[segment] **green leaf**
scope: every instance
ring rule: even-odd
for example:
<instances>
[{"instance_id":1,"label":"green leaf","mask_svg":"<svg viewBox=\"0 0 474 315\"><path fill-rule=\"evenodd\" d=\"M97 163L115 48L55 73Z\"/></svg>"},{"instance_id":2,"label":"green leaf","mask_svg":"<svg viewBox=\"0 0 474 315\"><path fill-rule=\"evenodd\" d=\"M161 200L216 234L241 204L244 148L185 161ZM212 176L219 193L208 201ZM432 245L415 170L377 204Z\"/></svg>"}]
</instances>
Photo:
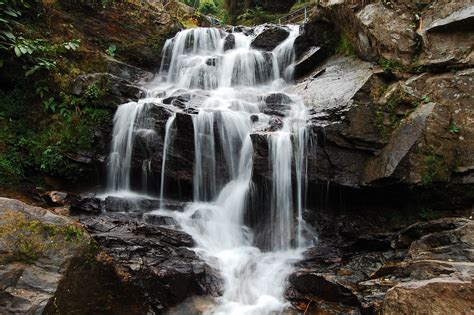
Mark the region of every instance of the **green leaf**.
<instances>
[{"instance_id":1,"label":"green leaf","mask_svg":"<svg viewBox=\"0 0 474 315\"><path fill-rule=\"evenodd\" d=\"M27 77L34 73L35 72L40 68L39 66L35 66L33 67L25 73L25 77Z\"/></svg>"},{"instance_id":2,"label":"green leaf","mask_svg":"<svg viewBox=\"0 0 474 315\"><path fill-rule=\"evenodd\" d=\"M8 38L14 40L16 38L15 35L10 32L6 31L2 33Z\"/></svg>"},{"instance_id":3,"label":"green leaf","mask_svg":"<svg viewBox=\"0 0 474 315\"><path fill-rule=\"evenodd\" d=\"M5 13L13 17L18 17L21 13L18 11L10 9L7 9L3 11Z\"/></svg>"},{"instance_id":4,"label":"green leaf","mask_svg":"<svg viewBox=\"0 0 474 315\"><path fill-rule=\"evenodd\" d=\"M22 54L26 54L28 51L26 47L24 46L19 46L19 48Z\"/></svg>"},{"instance_id":5,"label":"green leaf","mask_svg":"<svg viewBox=\"0 0 474 315\"><path fill-rule=\"evenodd\" d=\"M17 57L20 57L22 54L20 50L16 45L14 48L14 51Z\"/></svg>"}]
</instances>

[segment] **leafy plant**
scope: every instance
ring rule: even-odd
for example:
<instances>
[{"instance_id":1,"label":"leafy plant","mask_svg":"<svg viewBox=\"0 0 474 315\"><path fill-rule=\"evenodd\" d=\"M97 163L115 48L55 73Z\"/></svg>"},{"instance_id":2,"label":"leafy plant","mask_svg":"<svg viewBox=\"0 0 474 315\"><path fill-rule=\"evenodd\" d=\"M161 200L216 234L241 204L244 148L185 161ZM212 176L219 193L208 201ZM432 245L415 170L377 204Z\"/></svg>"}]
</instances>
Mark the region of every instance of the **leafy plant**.
<instances>
[{"instance_id":1,"label":"leafy plant","mask_svg":"<svg viewBox=\"0 0 474 315\"><path fill-rule=\"evenodd\" d=\"M420 210L419 216L420 218L426 221L428 221L436 219L439 217L439 214L435 211L429 208L424 208Z\"/></svg>"},{"instance_id":2,"label":"leafy plant","mask_svg":"<svg viewBox=\"0 0 474 315\"><path fill-rule=\"evenodd\" d=\"M0 50L6 50L10 49L12 43L16 38L12 32L13 28L12 24L14 23L16 18L20 17L22 14L21 10L28 7L27 3L22 0L0 0Z\"/></svg>"},{"instance_id":3,"label":"leafy plant","mask_svg":"<svg viewBox=\"0 0 474 315\"><path fill-rule=\"evenodd\" d=\"M352 45L350 41L345 35L341 36L335 50L336 54L348 56L354 56L356 55L355 50Z\"/></svg>"},{"instance_id":4,"label":"leafy plant","mask_svg":"<svg viewBox=\"0 0 474 315\"><path fill-rule=\"evenodd\" d=\"M84 97L88 99L95 99L99 98L100 94L100 91L96 84L91 84L85 89L84 93Z\"/></svg>"},{"instance_id":5,"label":"leafy plant","mask_svg":"<svg viewBox=\"0 0 474 315\"><path fill-rule=\"evenodd\" d=\"M405 66L404 68L398 61L389 59L381 59L379 63L382 68L386 71L391 72L398 69L399 70L405 70Z\"/></svg>"},{"instance_id":6,"label":"leafy plant","mask_svg":"<svg viewBox=\"0 0 474 315\"><path fill-rule=\"evenodd\" d=\"M63 43L62 44L62 48L63 46L66 50L70 50L74 51L78 49L80 45L80 39L73 39L73 40Z\"/></svg>"},{"instance_id":7,"label":"leafy plant","mask_svg":"<svg viewBox=\"0 0 474 315\"><path fill-rule=\"evenodd\" d=\"M199 12L206 15L212 15L216 14L218 10L214 2L212 1L208 2L204 2L199 5Z\"/></svg>"},{"instance_id":8,"label":"leafy plant","mask_svg":"<svg viewBox=\"0 0 474 315\"><path fill-rule=\"evenodd\" d=\"M424 95L421 97L421 101L425 103L429 103L430 102L430 98L426 95Z\"/></svg>"},{"instance_id":9,"label":"leafy plant","mask_svg":"<svg viewBox=\"0 0 474 315\"><path fill-rule=\"evenodd\" d=\"M42 101L43 110L46 112L56 112L57 106L57 104L54 97L49 97L49 98Z\"/></svg>"},{"instance_id":10,"label":"leafy plant","mask_svg":"<svg viewBox=\"0 0 474 315\"><path fill-rule=\"evenodd\" d=\"M458 134L461 130L461 128L453 121L451 121L449 128L449 132L456 134Z\"/></svg>"},{"instance_id":11,"label":"leafy plant","mask_svg":"<svg viewBox=\"0 0 474 315\"><path fill-rule=\"evenodd\" d=\"M116 53L117 49L116 45L114 44L110 44L106 51L106 52L109 56L114 57Z\"/></svg>"}]
</instances>

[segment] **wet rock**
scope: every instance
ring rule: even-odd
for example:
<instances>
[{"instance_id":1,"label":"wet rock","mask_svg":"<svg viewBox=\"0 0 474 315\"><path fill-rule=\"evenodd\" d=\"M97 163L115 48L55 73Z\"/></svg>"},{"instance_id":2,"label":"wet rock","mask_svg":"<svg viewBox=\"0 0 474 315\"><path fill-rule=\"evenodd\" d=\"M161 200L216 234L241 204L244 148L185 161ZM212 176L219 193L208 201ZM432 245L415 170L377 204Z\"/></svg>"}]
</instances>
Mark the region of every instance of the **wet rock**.
<instances>
[{"instance_id":1,"label":"wet rock","mask_svg":"<svg viewBox=\"0 0 474 315\"><path fill-rule=\"evenodd\" d=\"M266 106L263 112L268 115L271 115L281 117L285 117L287 112L291 107L290 105L292 102L291 98L287 95L282 93L275 93L269 95L264 99ZM273 125L275 124L270 124Z\"/></svg>"},{"instance_id":2,"label":"wet rock","mask_svg":"<svg viewBox=\"0 0 474 315\"><path fill-rule=\"evenodd\" d=\"M48 204L53 205L65 205L68 197L68 195L66 192L54 191L50 191L43 195L43 197Z\"/></svg>"},{"instance_id":3,"label":"wet rock","mask_svg":"<svg viewBox=\"0 0 474 315\"><path fill-rule=\"evenodd\" d=\"M219 58L217 57L214 57L207 59L206 63L208 66L212 66L213 67L217 66L217 65Z\"/></svg>"},{"instance_id":4,"label":"wet rock","mask_svg":"<svg viewBox=\"0 0 474 315\"><path fill-rule=\"evenodd\" d=\"M88 89L96 89L100 95L100 106L104 107L113 108L121 104L131 101L136 101L142 96L143 90L128 81L109 73L97 73L93 74L87 74L77 77L72 84L72 94L79 96L83 96Z\"/></svg>"},{"instance_id":5,"label":"wet rock","mask_svg":"<svg viewBox=\"0 0 474 315\"><path fill-rule=\"evenodd\" d=\"M224 51L230 50L235 48L235 36L233 34L229 34L225 37L224 42Z\"/></svg>"},{"instance_id":6,"label":"wet rock","mask_svg":"<svg viewBox=\"0 0 474 315\"><path fill-rule=\"evenodd\" d=\"M447 260L450 262L474 262L474 255L472 251L474 244L474 223L470 219L468 222L461 220L451 223L451 224L461 225L455 229L436 232L425 235L411 244L408 254L410 260ZM449 219L447 223L449 224Z\"/></svg>"},{"instance_id":7,"label":"wet rock","mask_svg":"<svg viewBox=\"0 0 474 315\"><path fill-rule=\"evenodd\" d=\"M254 28L246 26L239 25L237 26L233 26L227 29L226 28L226 32L242 33L248 36L253 35L255 30Z\"/></svg>"},{"instance_id":8,"label":"wet rock","mask_svg":"<svg viewBox=\"0 0 474 315\"><path fill-rule=\"evenodd\" d=\"M303 25L300 35L295 40L294 46L296 58L297 60L302 58L310 50L314 47L319 47L327 51L328 54L332 53L337 45L337 41L339 37L334 23L319 16L317 16L311 21ZM314 68L318 65L314 65Z\"/></svg>"},{"instance_id":9,"label":"wet rock","mask_svg":"<svg viewBox=\"0 0 474 315\"><path fill-rule=\"evenodd\" d=\"M110 56L104 55L104 57L107 63L107 72L120 78L130 82L137 82L150 80L153 76L153 74L132 65L125 63L114 58Z\"/></svg>"},{"instance_id":10,"label":"wet rock","mask_svg":"<svg viewBox=\"0 0 474 315\"><path fill-rule=\"evenodd\" d=\"M102 212L103 206L103 201L95 196L94 194L81 194L73 197L70 203L70 208L71 212L75 213L92 214L98 214Z\"/></svg>"},{"instance_id":11,"label":"wet rock","mask_svg":"<svg viewBox=\"0 0 474 315\"><path fill-rule=\"evenodd\" d=\"M252 48L268 51L271 51L287 38L289 34L288 30L282 27L278 26L268 26L265 30L260 33L251 43Z\"/></svg>"},{"instance_id":12,"label":"wet rock","mask_svg":"<svg viewBox=\"0 0 474 315\"><path fill-rule=\"evenodd\" d=\"M371 95L375 94L377 90L383 89L385 84L384 79L379 76L377 68L370 64L345 57L331 58L323 65L325 71L314 78L311 76L286 91L300 95L310 110L313 129L319 140L315 149L316 156L310 156L308 173L310 180L314 180L316 176L321 179L335 182L342 185L357 186L361 180L361 174L365 161L384 144L374 124L367 123L372 112L371 106L374 101Z\"/></svg>"},{"instance_id":13,"label":"wet rock","mask_svg":"<svg viewBox=\"0 0 474 315\"><path fill-rule=\"evenodd\" d=\"M295 288L297 290L303 294L308 294L320 297L328 301L337 302L344 302L344 303L357 305L358 301L350 289L339 284L329 276L320 274L296 273L298 274L292 274L289 280L290 282Z\"/></svg>"},{"instance_id":14,"label":"wet rock","mask_svg":"<svg viewBox=\"0 0 474 315\"><path fill-rule=\"evenodd\" d=\"M158 309L168 307L176 304L191 296L198 295L218 296L221 291L221 282L215 271L199 259L196 253L189 249L194 243L191 237L185 233L152 225L142 224L133 220L124 220L106 216L84 219L83 224L102 248L124 272L132 283L144 293L149 304Z\"/></svg>"},{"instance_id":15,"label":"wet rock","mask_svg":"<svg viewBox=\"0 0 474 315\"><path fill-rule=\"evenodd\" d=\"M312 47L297 60L294 66L295 68L294 73L295 79L300 79L320 65L328 56L327 51L320 47Z\"/></svg>"},{"instance_id":16,"label":"wet rock","mask_svg":"<svg viewBox=\"0 0 474 315\"><path fill-rule=\"evenodd\" d=\"M166 168L166 173L167 193L177 194L181 197L188 198L192 193L192 188L194 160L194 126L191 114L177 112L174 127L175 127L167 155ZM157 150L155 154L151 158L151 169L154 174L161 174L162 164L162 150ZM160 178L158 175L156 178Z\"/></svg>"},{"instance_id":17,"label":"wet rock","mask_svg":"<svg viewBox=\"0 0 474 315\"><path fill-rule=\"evenodd\" d=\"M156 200L141 198L128 198L110 197L106 197L104 207L106 211L113 212L144 212L159 209L160 205L160 200Z\"/></svg>"},{"instance_id":18,"label":"wet rock","mask_svg":"<svg viewBox=\"0 0 474 315\"><path fill-rule=\"evenodd\" d=\"M114 197L110 196L105 199L104 208L106 211L113 212L147 212L158 209L163 208L169 210L178 211L182 211L185 206L184 202L168 200L164 200L143 198L137 197L132 198L128 198Z\"/></svg>"},{"instance_id":19,"label":"wet rock","mask_svg":"<svg viewBox=\"0 0 474 315\"><path fill-rule=\"evenodd\" d=\"M163 99L162 103L163 102L165 104L171 104L176 100L181 101L179 102L185 103L189 102L191 99L191 94L187 93L186 94L182 94L175 96L171 96L167 98Z\"/></svg>"},{"instance_id":20,"label":"wet rock","mask_svg":"<svg viewBox=\"0 0 474 315\"><path fill-rule=\"evenodd\" d=\"M175 219L171 217L167 216L163 216L154 214L145 214L143 217L145 222L152 225L164 226L171 225L177 225L177 223Z\"/></svg>"},{"instance_id":21,"label":"wet rock","mask_svg":"<svg viewBox=\"0 0 474 315\"><path fill-rule=\"evenodd\" d=\"M265 102L267 106L283 105L287 105L292 103L292 102L291 98L287 95L283 93L273 93L275 94L271 94L265 97Z\"/></svg>"}]
</instances>

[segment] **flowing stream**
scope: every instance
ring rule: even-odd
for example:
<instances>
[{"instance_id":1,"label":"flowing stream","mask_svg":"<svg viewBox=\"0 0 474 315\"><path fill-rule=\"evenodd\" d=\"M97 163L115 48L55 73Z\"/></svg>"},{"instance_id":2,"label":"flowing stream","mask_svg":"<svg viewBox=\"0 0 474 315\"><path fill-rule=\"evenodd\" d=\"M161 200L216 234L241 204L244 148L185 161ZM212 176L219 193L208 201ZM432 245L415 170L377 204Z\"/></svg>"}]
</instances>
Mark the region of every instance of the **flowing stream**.
<instances>
[{"instance_id":1,"label":"flowing stream","mask_svg":"<svg viewBox=\"0 0 474 315\"><path fill-rule=\"evenodd\" d=\"M277 314L285 311L288 305L284 298L285 282L292 269L292 263L299 259L301 252L311 241L306 235L302 217L305 197L306 153L308 149L307 110L299 96L284 94L285 88L292 84L294 53L293 44L299 33L299 26L287 26L290 36L271 52L263 52L251 48L251 41L263 29L257 28L249 35L235 31L226 32L216 28L199 28L182 31L165 43L161 69L155 80L149 84L147 96L138 102L132 102L120 106L114 119L113 138L108 166L108 188L111 193L131 191L131 161L134 148L134 137L139 134L151 137L157 136L152 126L148 125L146 103L161 104L164 98L185 93L201 96L202 101L186 103L186 107L174 110L192 114L195 150L193 184L194 201L187 206L184 212L170 211L163 207L153 212L174 217L182 230L190 234L197 243L196 251L212 266L219 270L224 280L224 293L206 313L213 314ZM271 202L264 226L267 245L258 247L254 231L245 221L246 212L259 210L249 208L249 199L256 187L252 179L254 149L251 134L264 135L268 143L271 184L268 192ZM177 132L175 126L176 113L168 119L163 137L163 152L160 189L161 199L166 198L166 180L165 173L170 149ZM146 191L150 169L150 161L144 161L142 169L142 185ZM232 36L232 46L227 44Z\"/></svg>"}]
</instances>

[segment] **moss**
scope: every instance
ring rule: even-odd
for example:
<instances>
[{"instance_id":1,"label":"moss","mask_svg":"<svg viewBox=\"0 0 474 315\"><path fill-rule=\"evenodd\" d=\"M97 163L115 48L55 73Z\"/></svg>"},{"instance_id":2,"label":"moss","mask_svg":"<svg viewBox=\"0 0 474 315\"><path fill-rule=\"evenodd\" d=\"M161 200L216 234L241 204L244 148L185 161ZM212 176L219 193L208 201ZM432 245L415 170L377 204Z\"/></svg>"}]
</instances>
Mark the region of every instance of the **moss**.
<instances>
[{"instance_id":1,"label":"moss","mask_svg":"<svg viewBox=\"0 0 474 315\"><path fill-rule=\"evenodd\" d=\"M377 129L383 140L387 140L393 130L399 126L403 119L409 116L418 105L418 103L413 102L408 99L404 91L400 89L385 102L376 105L375 111L375 115L374 124L376 129Z\"/></svg>"},{"instance_id":2,"label":"moss","mask_svg":"<svg viewBox=\"0 0 474 315\"><path fill-rule=\"evenodd\" d=\"M0 258L5 262L16 261L27 263L32 263L42 257L50 255L57 255L66 250L83 246L89 245L90 241L82 227L74 224L58 225L46 223L40 221L36 219L32 219L20 212L6 210L0 217L0 241L7 254Z\"/></svg>"},{"instance_id":3,"label":"moss","mask_svg":"<svg viewBox=\"0 0 474 315\"><path fill-rule=\"evenodd\" d=\"M436 152L435 147L431 146L423 146L417 150L421 157L423 165L421 175L421 181L422 185L429 186L433 184L437 181L448 181L451 167L450 166L447 159L441 154Z\"/></svg>"},{"instance_id":4,"label":"moss","mask_svg":"<svg viewBox=\"0 0 474 315\"><path fill-rule=\"evenodd\" d=\"M344 34L343 33L340 37L335 49L336 54L354 57L355 55L356 57L356 51L352 45L351 41L350 41L348 36Z\"/></svg>"},{"instance_id":5,"label":"moss","mask_svg":"<svg viewBox=\"0 0 474 315\"><path fill-rule=\"evenodd\" d=\"M405 72L408 70L407 67L398 62L399 61L388 59L383 58L379 60L379 64L384 70L385 71L389 72L400 71Z\"/></svg>"}]
</instances>

